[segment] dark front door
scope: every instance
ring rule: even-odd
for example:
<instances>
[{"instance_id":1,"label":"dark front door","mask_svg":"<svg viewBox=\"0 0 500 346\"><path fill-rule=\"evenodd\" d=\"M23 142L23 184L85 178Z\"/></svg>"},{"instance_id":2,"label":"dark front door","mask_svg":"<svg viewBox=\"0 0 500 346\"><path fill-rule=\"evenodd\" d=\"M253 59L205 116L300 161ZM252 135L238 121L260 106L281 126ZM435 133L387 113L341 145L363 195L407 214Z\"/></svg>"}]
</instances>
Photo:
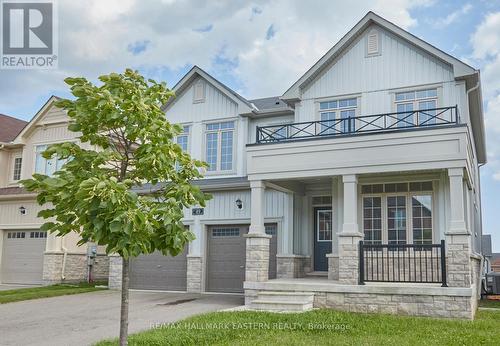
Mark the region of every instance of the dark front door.
<instances>
[{"instance_id":1,"label":"dark front door","mask_svg":"<svg viewBox=\"0 0 500 346\"><path fill-rule=\"evenodd\" d=\"M332 212L331 208L315 208L314 211L315 216L314 220L314 271L328 271L328 260L326 255L332 252Z\"/></svg>"}]
</instances>

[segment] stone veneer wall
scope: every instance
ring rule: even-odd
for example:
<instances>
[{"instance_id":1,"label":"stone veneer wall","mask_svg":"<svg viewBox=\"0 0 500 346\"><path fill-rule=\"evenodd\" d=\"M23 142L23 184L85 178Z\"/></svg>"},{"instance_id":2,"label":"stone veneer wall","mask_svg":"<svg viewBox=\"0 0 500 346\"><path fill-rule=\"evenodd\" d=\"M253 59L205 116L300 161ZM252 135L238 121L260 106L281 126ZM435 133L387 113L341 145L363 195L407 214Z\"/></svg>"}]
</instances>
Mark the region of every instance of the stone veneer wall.
<instances>
[{"instance_id":1,"label":"stone veneer wall","mask_svg":"<svg viewBox=\"0 0 500 346\"><path fill-rule=\"evenodd\" d=\"M471 319L474 319L475 307L469 296L417 295L395 294L363 293L342 293L316 292L314 299L314 307L321 308L331 308L349 312L378 313L418 316Z\"/></svg>"},{"instance_id":2,"label":"stone veneer wall","mask_svg":"<svg viewBox=\"0 0 500 346\"><path fill-rule=\"evenodd\" d=\"M305 274L310 271L310 265L311 261L309 256L293 255L276 255L277 267L277 279L286 278L298 278L305 277Z\"/></svg>"},{"instance_id":3,"label":"stone veneer wall","mask_svg":"<svg viewBox=\"0 0 500 346\"><path fill-rule=\"evenodd\" d=\"M195 292L197 293L202 291L202 265L203 261L201 256L193 256L187 255L187 292Z\"/></svg>"},{"instance_id":4,"label":"stone veneer wall","mask_svg":"<svg viewBox=\"0 0 500 346\"><path fill-rule=\"evenodd\" d=\"M448 286L453 287L470 287L472 283L472 273L470 245L470 236L465 234L446 234L446 241L447 263Z\"/></svg>"},{"instance_id":5,"label":"stone veneer wall","mask_svg":"<svg viewBox=\"0 0 500 346\"><path fill-rule=\"evenodd\" d=\"M62 274L64 259L64 252L48 252L44 254L43 277L44 284L53 284L67 282L75 283L78 282L86 282L88 279L88 268L87 255L79 253L67 253L64 269L64 279L62 278ZM108 257L105 255L98 255L93 266L93 280L107 280L108 276Z\"/></svg>"},{"instance_id":6,"label":"stone veneer wall","mask_svg":"<svg viewBox=\"0 0 500 346\"><path fill-rule=\"evenodd\" d=\"M330 254L331 255L327 255L328 259L328 279L331 280L339 280L339 264L340 264L338 256L334 256Z\"/></svg>"},{"instance_id":7,"label":"stone veneer wall","mask_svg":"<svg viewBox=\"0 0 500 346\"><path fill-rule=\"evenodd\" d=\"M110 255L109 258L109 274L108 285L109 289L116 289L120 290L122 285L122 259L120 256L116 255Z\"/></svg>"},{"instance_id":8,"label":"stone veneer wall","mask_svg":"<svg viewBox=\"0 0 500 346\"><path fill-rule=\"evenodd\" d=\"M271 236L264 234L250 234L245 234L246 240L246 254L245 277L245 281L254 281L258 282L263 281L267 281L269 276L269 249Z\"/></svg>"}]
</instances>

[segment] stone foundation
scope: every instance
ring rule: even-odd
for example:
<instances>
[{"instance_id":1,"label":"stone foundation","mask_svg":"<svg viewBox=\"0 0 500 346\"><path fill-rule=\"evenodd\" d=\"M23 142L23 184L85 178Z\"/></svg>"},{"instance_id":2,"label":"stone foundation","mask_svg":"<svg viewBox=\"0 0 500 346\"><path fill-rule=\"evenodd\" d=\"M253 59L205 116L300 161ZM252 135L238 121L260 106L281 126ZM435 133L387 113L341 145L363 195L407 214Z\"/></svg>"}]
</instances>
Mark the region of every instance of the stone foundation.
<instances>
[{"instance_id":1,"label":"stone foundation","mask_svg":"<svg viewBox=\"0 0 500 346\"><path fill-rule=\"evenodd\" d=\"M270 235L262 234L254 234L250 233L245 235L246 239L246 254L245 277L245 281L257 281L255 282L267 281L269 277L269 257Z\"/></svg>"},{"instance_id":2,"label":"stone foundation","mask_svg":"<svg viewBox=\"0 0 500 346\"><path fill-rule=\"evenodd\" d=\"M298 255L276 255L277 267L277 278L298 278L305 277L305 274L310 271L310 257L306 256Z\"/></svg>"},{"instance_id":3,"label":"stone foundation","mask_svg":"<svg viewBox=\"0 0 500 346\"><path fill-rule=\"evenodd\" d=\"M339 280L339 265L340 265L339 261L339 257L331 254L327 254L328 260L328 279L331 280Z\"/></svg>"},{"instance_id":4,"label":"stone foundation","mask_svg":"<svg viewBox=\"0 0 500 346\"><path fill-rule=\"evenodd\" d=\"M321 308L331 308L344 311L367 313L379 313L418 316L451 318L474 319L475 307L471 300L471 296L414 295L396 294L376 294L354 293L332 293L320 292L315 294L314 301L314 307Z\"/></svg>"},{"instance_id":5,"label":"stone foundation","mask_svg":"<svg viewBox=\"0 0 500 346\"><path fill-rule=\"evenodd\" d=\"M110 255L109 258L109 272L108 285L109 289L115 289L120 290L122 285L122 259L120 256L116 255Z\"/></svg>"},{"instance_id":6,"label":"stone foundation","mask_svg":"<svg viewBox=\"0 0 500 346\"><path fill-rule=\"evenodd\" d=\"M202 257L198 256L193 256L187 255L187 292L193 292L198 293L202 291Z\"/></svg>"},{"instance_id":7,"label":"stone foundation","mask_svg":"<svg viewBox=\"0 0 500 346\"><path fill-rule=\"evenodd\" d=\"M472 283L472 271L470 255L470 235L466 234L458 234L448 233L446 236L447 270L447 274L448 278L447 283L449 287L470 287Z\"/></svg>"},{"instance_id":8,"label":"stone foundation","mask_svg":"<svg viewBox=\"0 0 500 346\"><path fill-rule=\"evenodd\" d=\"M291 280L272 280L265 282L245 282L244 286L245 292L245 304L248 305L256 299L260 291L302 292L314 294L314 308L330 308L349 312L372 313L379 313L418 316L467 319L474 319L477 303L473 287L465 288L457 288L411 284L349 285L334 283L330 280L289 279Z\"/></svg>"},{"instance_id":9,"label":"stone foundation","mask_svg":"<svg viewBox=\"0 0 500 346\"><path fill-rule=\"evenodd\" d=\"M48 252L44 254L43 277L44 283L48 285L59 283L69 283L88 282L88 263L86 254L78 253L67 253L65 262L63 252ZM105 255L98 255L95 260L92 270L92 277L94 281L99 280L107 280L108 276L108 257Z\"/></svg>"}]
</instances>

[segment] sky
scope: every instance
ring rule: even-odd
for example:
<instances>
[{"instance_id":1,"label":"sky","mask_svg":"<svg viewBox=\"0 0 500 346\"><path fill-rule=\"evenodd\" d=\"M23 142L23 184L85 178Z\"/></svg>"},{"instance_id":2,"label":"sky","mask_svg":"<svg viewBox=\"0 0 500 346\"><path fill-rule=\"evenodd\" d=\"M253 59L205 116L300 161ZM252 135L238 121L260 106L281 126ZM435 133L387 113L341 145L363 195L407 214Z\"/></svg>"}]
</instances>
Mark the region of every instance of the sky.
<instances>
[{"instance_id":1,"label":"sky","mask_svg":"<svg viewBox=\"0 0 500 346\"><path fill-rule=\"evenodd\" d=\"M252 1L224 0L200 1L190 0L58 0L59 36L59 68L54 70L0 70L0 112L29 121L51 95L69 96L63 81L66 76L82 76L95 81L97 76L111 72L119 72L128 67L136 69L149 78L166 81L171 88L195 64L199 66L245 97L252 98L281 95L313 64L367 13L371 10L448 53L481 70L487 140L488 164L481 168L483 232L492 234L495 252L500 252L500 218L496 216L500 210L500 61L500 0L476 0L462 1L430 0L307 1L301 0Z\"/></svg>"}]
</instances>

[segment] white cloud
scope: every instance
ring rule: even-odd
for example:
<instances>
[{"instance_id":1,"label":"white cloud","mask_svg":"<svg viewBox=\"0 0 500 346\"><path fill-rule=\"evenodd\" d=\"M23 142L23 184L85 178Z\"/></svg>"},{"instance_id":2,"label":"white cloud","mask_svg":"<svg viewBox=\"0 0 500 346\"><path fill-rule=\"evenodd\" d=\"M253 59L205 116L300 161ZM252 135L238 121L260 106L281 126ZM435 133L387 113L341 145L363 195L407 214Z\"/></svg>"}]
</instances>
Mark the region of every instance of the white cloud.
<instances>
[{"instance_id":1,"label":"white cloud","mask_svg":"<svg viewBox=\"0 0 500 346\"><path fill-rule=\"evenodd\" d=\"M456 22L463 16L467 14L472 9L472 5L470 3L466 3L465 5L455 11L452 12L445 17L441 19L436 21L433 25L438 28L443 28L452 24Z\"/></svg>"},{"instance_id":2,"label":"white cloud","mask_svg":"<svg viewBox=\"0 0 500 346\"><path fill-rule=\"evenodd\" d=\"M430 4L430 0L367 0L355 2L334 1L326 2L256 0L251 3L243 0L208 2L193 0L178 1L170 0L157 1L151 0L83 0L59 2L59 69L55 71L0 71L0 111L15 110L21 99L24 104L39 102L39 97L49 92L58 93L66 89L62 81L63 77L77 75L95 79L98 75L131 67L147 71L177 70L191 64L196 64L212 72L220 69L215 62L222 51L225 59L236 62L232 72L238 81L243 95L248 98L281 94L356 23L367 11L372 10L398 25L408 28L416 24L416 20L410 16L410 9ZM150 41L145 50L135 55L127 49L132 43ZM266 41L266 31L272 24L276 34ZM211 30L203 33L194 29L209 26ZM167 81L171 86L173 81Z\"/></svg>"}]
</instances>

